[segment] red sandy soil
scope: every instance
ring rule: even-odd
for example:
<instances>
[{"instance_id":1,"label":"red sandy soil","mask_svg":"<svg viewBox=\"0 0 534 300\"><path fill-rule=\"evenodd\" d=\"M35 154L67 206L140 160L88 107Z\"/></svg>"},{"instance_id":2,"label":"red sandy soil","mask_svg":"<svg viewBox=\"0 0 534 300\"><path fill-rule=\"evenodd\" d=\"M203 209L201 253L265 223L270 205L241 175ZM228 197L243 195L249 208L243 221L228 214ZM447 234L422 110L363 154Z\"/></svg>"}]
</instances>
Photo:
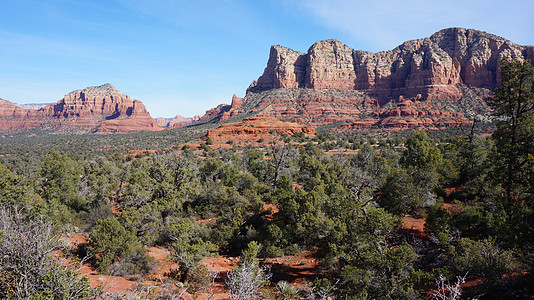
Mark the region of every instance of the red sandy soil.
<instances>
[{"instance_id":1,"label":"red sandy soil","mask_svg":"<svg viewBox=\"0 0 534 300\"><path fill-rule=\"evenodd\" d=\"M82 276L88 277L91 287L96 287L101 286L105 291L116 292L120 292L128 290L133 287L136 282L127 279L122 277L116 276L98 274L96 270L86 262L81 265L78 271ZM68 237L63 238L70 243L73 249L77 248L79 244L87 242L87 237L79 235Z\"/></svg>"},{"instance_id":2,"label":"red sandy soil","mask_svg":"<svg viewBox=\"0 0 534 300\"><path fill-rule=\"evenodd\" d=\"M267 220L273 220L275 213L276 215L279 211L279 209L277 205L276 204L266 203L265 203L263 207L263 212L267 214L265 216Z\"/></svg>"},{"instance_id":3,"label":"red sandy soil","mask_svg":"<svg viewBox=\"0 0 534 300\"><path fill-rule=\"evenodd\" d=\"M216 222L216 217L211 217L209 218L196 220L197 223L200 224L210 224Z\"/></svg>"},{"instance_id":4,"label":"red sandy soil","mask_svg":"<svg viewBox=\"0 0 534 300\"><path fill-rule=\"evenodd\" d=\"M463 191L463 187L461 186L453 186L451 187L445 187L444 189L447 197L449 197L450 196L452 192L459 192Z\"/></svg>"},{"instance_id":5,"label":"red sandy soil","mask_svg":"<svg viewBox=\"0 0 534 300\"><path fill-rule=\"evenodd\" d=\"M178 264L169 260L170 254L169 250L161 247L151 247L147 249L148 251L147 255L153 258L156 262L158 266L153 273L154 277L158 279L163 279L166 273L169 273L171 270L180 268Z\"/></svg>"},{"instance_id":6,"label":"red sandy soil","mask_svg":"<svg viewBox=\"0 0 534 300\"><path fill-rule=\"evenodd\" d=\"M405 216L401 218L401 225L398 229L404 230L413 235L421 238L424 237L429 237L427 236L429 235L424 232L424 226L426 222L426 218L415 218L411 216Z\"/></svg>"},{"instance_id":7,"label":"red sandy soil","mask_svg":"<svg viewBox=\"0 0 534 300\"><path fill-rule=\"evenodd\" d=\"M213 258L207 258L202 260L201 264L207 267L208 269L219 273L215 281L213 289L214 295L214 299L218 299L225 300L230 299L225 288L225 281L228 274L239 261L239 257L221 256Z\"/></svg>"},{"instance_id":8,"label":"red sandy soil","mask_svg":"<svg viewBox=\"0 0 534 300\"><path fill-rule=\"evenodd\" d=\"M273 274L272 278L272 282L277 282L281 280L284 280L299 288L309 287L315 278L321 276L321 269L318 263L318 260L312 252L308 251L302 251L295 255L278 257L276 258L268 258L263 261L263 263L268 264L272 266L271 270Z\"/></svg>"}]
</instances>

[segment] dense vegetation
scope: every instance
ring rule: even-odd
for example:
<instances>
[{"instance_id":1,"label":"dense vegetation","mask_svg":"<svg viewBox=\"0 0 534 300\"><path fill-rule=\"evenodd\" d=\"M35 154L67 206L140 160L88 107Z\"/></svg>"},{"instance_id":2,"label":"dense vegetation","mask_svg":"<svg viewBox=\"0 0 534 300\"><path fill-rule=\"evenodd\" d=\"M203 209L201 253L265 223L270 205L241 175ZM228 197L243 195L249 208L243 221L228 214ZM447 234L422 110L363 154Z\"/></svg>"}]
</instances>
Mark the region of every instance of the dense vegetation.
<instances>
[{"instance_id":1,"label":"dense vegetation","mask_svg":"<svg viewBox=\"0 0 534 300\"><path fill-rule=\"evenodd\" d=\"M261 258L295 254L302 250L310 250L320 259L322 271L305 297L313 299L330 296L342 299L426 299L425 289L442 277L441 284L471 275L483 279L478 287L464 291L464 296L488 298L527 298L532 296L534 173L534 97L532 93L533 71L530 62L503 61L501 71L503 86L496 91L492 103L502 120L491 137L467 136L432 139L424 132L414 131L406 138L372 140L358 137L321 134L312 139L299 135L255 148L212 149L205 143L201 149L162 146L154 154L128 155L123 148L109 149L91 147L87 137L53 138L54 145L3 146L0 169L0 298L53 299L95 298L99 291L89 288L87 280L74 276L75 266L59 264L51 255L54 250L61 250L74 261L88 257L91 264L101 272L139 279L150 272L153 263L146 254L146 246L160 245L168 248L181 267L171 277L195 288L206 283L201 280L208 271L199 263L203 258L220 254L242 255L241 264L229 277L228 286L233 299L252 299L267 282L269 272L261 263ZM72 254L58 243L56 236L73 233L86 234L89 241ZM406 215L426 217L425 235L416 235L399 227L401 218ZM264 293L265 297L289 299L292 289L280 281L277 293ZM76 139L87 139L86 150L73 152L70 143ZM271 216L265 204L272 204L280 210ZM330 150L357 150L354 155Z\"/></svg>"}]
</instances>

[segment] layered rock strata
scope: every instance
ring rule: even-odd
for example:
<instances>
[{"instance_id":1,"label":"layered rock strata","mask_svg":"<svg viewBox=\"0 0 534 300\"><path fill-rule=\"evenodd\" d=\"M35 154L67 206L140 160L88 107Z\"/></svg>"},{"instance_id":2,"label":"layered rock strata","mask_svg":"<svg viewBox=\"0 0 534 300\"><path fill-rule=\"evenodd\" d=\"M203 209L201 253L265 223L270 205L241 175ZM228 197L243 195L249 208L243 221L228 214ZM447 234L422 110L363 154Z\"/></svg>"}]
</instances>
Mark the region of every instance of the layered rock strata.
<instances>
[{"instance_id":1,"label":"layered rock strata","mask_svg":"<svg viewBox=\"0 0 534 300\"><path fill-rule=\"evenodd\" d=\"M408 41L392 50L375 53L352 49L337 40L328 40L315 42L305 54L280 46L271 47L268 63L262 75L252 83L238 109L223 105L207 112L201 121L220 121L242 114L246 116L261 113L268 113L277 118L320 127L354 129L369 128L399 130L415 128L422 129L444 128L470 124L476 115L489 115L490 110L485 101L499 84L498 66L500 59L534 59L534 47L517 45L501 37L472 29L450 28L440 31L427 38Z\"/></svg>"},{"instance_id":2,"label":"layered rock strata","mask_svg":"<svg viewBox=\"0 0 534 300\"><path fill-rule=\"evenodd\" d=\"M209 130L203 140L210 140L216 144L224 144L230 141L249 144L259 142L257 141L267 142L284 135L292 136L297 133L301 133L312 136L315 136L315 128L311 126L306 126L290 122L283 122L274 117L266 115L259 115L251 118L246 118L239 122L228 123L222 124L218 129Z\"/></svg>"},{"instance_id":3,"label":"layered rock strata","mask_svg":"<svg viewBox=\"0 0 534 300\"><path fill-rule=\"evenodd\" d=\"M306 55L281 46L272 46L268 63L262 76L251 86L251 90L278 88L344 89L365 91L370 94L384 97L413 96L420 94L424 97L434 97L456 99L460 96L457 84L462 83L474 88L494 89L498 83L498 63L501 58L516 59L534 58L534 46L520 46L500 37L472 29L450 28L440 31L427 38L408 41L393 50L375 53L352 49L337 40L329 40L319 41L312 45Z\"/></svg>"},{"instance_id":4,"label":"layered rock strata","mask_svg":"<svg viewBox=\"0 0 534 300\"><path fill-rule=\"evenodd\" d=\"M66 95L55 104L47 105L36 110L23 108L5 100L0 101L0 128L6 131L28 129L46 125L52 127L59 127L61 132L66 132L65 128L75 128L74 132L79 133L88 132L111 133L122 133L136 131L153 131L161 129L150 115L141 101L137 100L131 100L129 96L121 94L116 88L109 84L74 91Z\"/></svg>"}]
</instances>

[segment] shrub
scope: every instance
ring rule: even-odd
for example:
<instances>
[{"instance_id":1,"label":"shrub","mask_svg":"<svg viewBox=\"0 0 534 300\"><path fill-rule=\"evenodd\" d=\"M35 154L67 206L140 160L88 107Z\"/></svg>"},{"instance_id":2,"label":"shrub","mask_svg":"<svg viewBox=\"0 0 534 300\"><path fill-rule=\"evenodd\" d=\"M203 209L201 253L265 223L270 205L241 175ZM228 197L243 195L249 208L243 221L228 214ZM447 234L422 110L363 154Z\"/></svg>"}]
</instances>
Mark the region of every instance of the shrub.
<instances>
[{"instance_id":1,"label":"shrub","mask_svg":"<svg viewBox=\"0 0 534 300\"><path fill-rule=\"evenodd\" d=\"M121 275L128 275L142 273L147 273L149 270L149 262L142 244L138 240L135 234L130 230L126 230L114 216L109 218L98 220L95 226L89 236L89 248L90 252L95 258L95 263L101 273L108 272L114 263L113 271L120 271Z\"/></svg>"},{"instance_id":2,"label":"shrub","mask_svg":"<svg viewBox=\"0 0 534 300\"><path fill-rule=\"evenodd\" d=\"M480 241L475 241L468 238L463 238L459 240L459 251L454 253L455 268L462 274L468 273L474 275L480 275L485 277L489 280L494 282L501 278L502 274L510 271L513 260L513 252L509 250L503 250L495 243L496 239L491 237Z\"/></svg>"},{"instance_id":3,"label":"shrub","mask_svg":"<svg viewBox=\"0 0 534 300\"><path fill-rule=\"evenodd\" d=\"M286 281L279 281L276 286L278 290L280 297L280 299L289 300L296 300L300 299L299 293L299 289L293 286Z\"/></svg>"},{"instance_id":4,"label":"shrub","mask_svg":"<svg viewBox=\"0 0 534 300\"><path fill-rule=\"evenodd\" d=\"M299 250L299 248L297 244L292 244L290 245L284 249L285 256L286 255L294 255L298 254Z\"/></svg>"},{"instance_id":5,"label":"shrub","mask_svg":"<svg viewBox=\"0 0 534 300\"><path fill-rule=\"evenodd\" d=\"M273 245L268 245L270 246L265 247L264 254L265 257L269 257L271 258L284 256L284 251L278 247Z\"/></svg>"},{"instance_id":6,"label":"shrub","mask_svg":"<svg viewBox=\"0 0 534 300\"><path fill-rule=\"evenodd\" d=\"M53 234L51 225L42 221L29 220L19 214L12 214L0 210L0 258L0 298L5 299L93 299L97 296L98 291L90 288L89 283L86 277L82 277L78 274L74 265L61 265L51 255L52 251L59 249L58 237Z\"/></svg>"},{"instance_id":7,"label":"shrub","mask_svg":"<svg viewBox=\"0 0 534 300\"><path fill-rule=\"evenodd\" d=\"M206 266L199 264L192 268L187 274L187 282L188 290L195 292L205 291L208 287L210 283L210 279L209 272Z\"/></svg>"}]
</instances>

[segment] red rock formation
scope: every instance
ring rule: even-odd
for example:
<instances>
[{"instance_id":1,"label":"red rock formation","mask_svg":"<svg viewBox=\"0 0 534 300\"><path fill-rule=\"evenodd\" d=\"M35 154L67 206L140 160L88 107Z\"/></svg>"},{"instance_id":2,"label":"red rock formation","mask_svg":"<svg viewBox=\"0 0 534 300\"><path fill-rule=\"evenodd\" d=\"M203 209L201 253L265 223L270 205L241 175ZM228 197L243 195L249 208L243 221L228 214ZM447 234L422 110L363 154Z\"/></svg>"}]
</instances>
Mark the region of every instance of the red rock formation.
<instances>
[{"instance_id":1,"label":"red rock formation","mask_svg":"<svg viewBox=\"0 0 534 300\"><path fill-rule=\"evenodd\" d=\"M115 132L119 133L135 131L148 131L161 130L155 120L151 118L143 103L137 100L131 100L129 96L121 94L116 88L109 84L104 85L71 92L55 104L47 105L37 110L24 109L4 100L0 101L0 129L8 131L32 128L45 125L60 125L60 132L64 132L65 127L76 127L76 132Z\"/></svg>"},{"instance_id":2,"label":"red rock formation","mask_svg":"<svg viewBox=\"0 0 534 300\"><path fill-rule=\"evenodd\" d=\"M215 119L219 121L224 112L225 113L229 111L231 107L231 105L225 104L221 104L216 107L206 111L206 113L196 122L201 123L205 123Z\"/></svg>"},{"instance_id":3,"label":"red rock formation","mask_svg":"<svg viewBox=\"0 0 534 300\"><path fill-rule=\"evenodd\" d=\"M158 118L155 118L156 123L161 127L168 127L170 118L156 117Z\"/></svg>"},{"instance_id":4,"label":"red rock formation","mask_svg":"<svg viewBox=\"0 0 534 300\"><path fill-rule=\"evenodd\" d=\"M306 77L305 87L317 89L355 89L356 74L355 69L355 64L353 56L353 49L334 39L332 40L320 41L311 46L307 54Z\"/></svg>"},{"instance_id":5,"label":"red rock formation","mask_svg":"<svg viewBox=\"0 0 534 300\"><path fill-rule=\"evenodd\" d=\"M132 106L126 106L123 102L121 106L126 108L126 113L116 112L106 120L100 123L96 131L98 133L122 133L138 131L157 131L161 129L155 121L150 115L141 101L137 100L133 100Z\"/></svg>"},{"instance_id":6,"label":"red rock formation","mask_svg":"<svg viewBox=\"0 0 534 300\"><path fill-rule=\"evenodd\" d=\"M304 54L279 46L272 46L269 60L263 75L251 86L251 90L278 88L292 88L303 87L315 89L349 89L364 90L372 94L384 97L396 97L400 95L414 96L421 93L424 97L434 97L456 99L461 95L455 84L464 83L471 87L493 89L498 84L498 60L503 57L517 59L534 58L534 47L517 45L503 38L472 29L450 28L435 33L430 37L406 42L392 50L374 54L366 51L354 50L336 40L318 41Z\"/></svg>"},{"instance_id":7,"label":"red rock formation","mask_svg":"<svg viewBox=\"0 0 534 300\"><path fill-rule=\"evenodd\" d=\"M206 140L210 139L214 144L223 144L231 140L242 144L256 143L259 139L267 142L272 140L277 136L285 135L292 136L296 133L301 132L308 135L315 135L315 129L311 126L305 126L289 122L283 122L274 117L265 115L258 115L258 116L247 118L239 122L222 124L219 128L212 130L208 130L207 134L202 140Z\"/></svg>"},{"instance_id":8,"label":"red rock formation","mask_svg":"<svg viewBox=\"0 0 534 300\"><path fill-rule=\"evenodd\" d=\"M427 38L408 41L392 50L376 53L354 50L336 40L317 41L305 54L280 46L271 46L269 60L262 76L252 83L239 109L224 104L209 112L201 121L226 120L241 113L248 114L268 113L277 118L317 126L322 126L335 123L346 130L357 130L362 128L391 129L424 128L432 129L469 124L476 115L489 114L490 109L484 101L499 82L498 63L501 58L516 59L534 58L534 47L517 45L503 38L473 29L449 28L440 31Z\"/></svg>"},{"instance_id":9,"label":"red rock formation","mask_svg":"<svg viewBox=\"0 0 534 300\"><path fill-rule=\"evenodd\" d=\"M170 128L174 128L186 126L200 119L200 116L188 117L184 117L180 115L176 115L175 117L171 118L165 118L159 117L155 119L159 126L161 127Z\"/></svg>"},{"instance_id":10,"label":"red rock formation","mask_svg":"<svg viewBox=\"0 0 534 300\"><path fill-rule=\"evenodd\" d=\"M295 88L304 87L304 82L306 70L306 56L303 54L285 47L277 45L272 45L270 52L270 56L263 75L257 81L258 86L265 88Z\"/></svg>"},{"instance_id":11,"label":"red rock formation","mask_svg":"<svg viewBox=\"0 0 534 300\"><path fill-rule=\"evenodd\" d=\"M231 105L223 104L218 105L217 107L209 110L201 117L193 121L194 124L205 123L212 121L221 122L233 117L234 117L243 112L242 107L244 103L244 99L239 97L234 94L232 98Z\"/></svg>"}]
</instances>

